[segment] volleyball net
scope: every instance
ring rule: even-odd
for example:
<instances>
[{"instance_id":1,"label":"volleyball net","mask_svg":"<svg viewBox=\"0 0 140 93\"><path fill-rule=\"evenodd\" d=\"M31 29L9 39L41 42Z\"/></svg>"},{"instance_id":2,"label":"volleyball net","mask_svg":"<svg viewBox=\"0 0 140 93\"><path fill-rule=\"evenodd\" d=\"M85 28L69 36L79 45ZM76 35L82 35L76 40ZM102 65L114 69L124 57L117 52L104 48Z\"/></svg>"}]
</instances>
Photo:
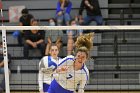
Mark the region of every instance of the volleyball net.
<instances>
[{"instance_id":1,"label":"volleyball net","mask_svg":"<svg viewBox=\"0 0 140 93\"><path fill-rule=\"evenodd\" d=\"M2 29L1 40L3 43L4 64L6 85L6 93L10 93L10 90L16 90L21 91L34 90L38 91L38 70L39 62L42 57L40 53L39 53L37 49L29 50L29 57L25 58L24 55L24 38L22 38L23 42L22 46L18 44L17 36L13 36L13 33L17 31L18 30L45 30L45 37L44 41L47 46L48 41L47 41L49 36L53 40L56 36L57 38L56 33L50 31L62 32L60 36L62 37L62 45L61 47L59 56L63 58L67 55L68 51L67 52L68 38L68 30L73 30L71 31L76 32L73 37L77 37L78 36L76 31L81 30L83 30L83 34L87 33L87 31L96 33L94 35L93 44L93 48L90 52L90 58L86 63L88 70L89 68L90 75L89 79L88 84L86 87L86 90L140 90L140 47L140 27L139 25L131 26L116 26L112 25L114 26L1 26L0 29L1 31ZM8 65L8 55L6 54L11 54L12 58L11 56L12 61L10 64L11 73L9 76ZM71 54L73 54L72 51ZM48 33L49 30L50 32ZM10 81L9 79L10 76Z\"/></svg>"}]
</instances>

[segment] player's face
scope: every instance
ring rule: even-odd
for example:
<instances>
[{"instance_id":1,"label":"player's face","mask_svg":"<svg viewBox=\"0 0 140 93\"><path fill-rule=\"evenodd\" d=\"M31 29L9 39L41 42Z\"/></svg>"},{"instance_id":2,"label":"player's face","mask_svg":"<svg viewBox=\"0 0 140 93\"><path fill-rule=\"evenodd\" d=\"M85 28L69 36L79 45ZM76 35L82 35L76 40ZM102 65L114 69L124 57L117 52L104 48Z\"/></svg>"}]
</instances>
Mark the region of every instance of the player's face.
<instances>
[{"instance_id":1,"label":"player's face","mask_svg":"<svg viewBox=\"0 0 140 93\"><path fill-rule=\"evenodd\" d=\"M59 52L58 49L58 47L56 46L51 46L50 51L50 55L53 57L57 57Z\"/></svg>"},{"instance_id":2,"label":"player's face","mask_svg":"<svg viewBox=\"0 0 140 93\"><path fill-rule=\"evenodd\" d=\"M80 68L81 68L86 61L87 60L87 56L85 52L79 52L81 51L77 52L76 56L75 65Z\"/></svg>"}]
</instances>

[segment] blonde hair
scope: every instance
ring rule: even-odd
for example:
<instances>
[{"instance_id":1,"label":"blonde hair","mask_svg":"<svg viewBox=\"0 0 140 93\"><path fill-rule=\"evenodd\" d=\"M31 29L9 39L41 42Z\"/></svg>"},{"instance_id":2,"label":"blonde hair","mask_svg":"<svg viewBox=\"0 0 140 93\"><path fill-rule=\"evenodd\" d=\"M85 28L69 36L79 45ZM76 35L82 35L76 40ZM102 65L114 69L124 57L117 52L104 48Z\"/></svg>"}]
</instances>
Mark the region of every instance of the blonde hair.
<instances>
[{"instance_id":1,"label":"blonde hair","mask_svg":"<svg viewBox=\"0 0 140 93\"><path fill-rule=\"evenodd\" d=\"M81 51L81 52L85 52L87 55L87 57L89 53L88 53L91 49L93 47L93 43L94 33L88 33L90 34L86 34L79 36L78 37L75 43L76 51L76 52Z\"/></svg>"}]
</instances>

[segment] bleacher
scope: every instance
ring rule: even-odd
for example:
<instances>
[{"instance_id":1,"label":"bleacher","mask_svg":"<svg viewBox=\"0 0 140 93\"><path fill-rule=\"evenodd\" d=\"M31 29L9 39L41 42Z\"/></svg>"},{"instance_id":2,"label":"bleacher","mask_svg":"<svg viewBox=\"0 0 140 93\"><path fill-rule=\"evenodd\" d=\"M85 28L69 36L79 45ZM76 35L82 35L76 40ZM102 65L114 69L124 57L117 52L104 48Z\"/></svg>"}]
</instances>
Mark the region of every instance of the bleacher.
<instances>
[{"instance_id":1,"label":"bleacher","mask_svg":"<svg viewBox=\"0 0 140 93\"><path fill-rule=\"evenodd\" d=\"M94 41L94 50L91 51L90 55L91 55L93 59L90 59L87 63L87 67L89 68L90 72L90 78L87 88L86 86L86 90L140 90L140 48L139 50L140 44L140 32L136 31L128 31L124 33L123 31L112 31L114 32L106 31L96 31ZM22 46L18 46L17 41L17 39L12 37L12 32L14 31L8 31L7 34L8 54L9 52L12 56L12 65L11 69L12 73L10 77L10 84L11 90L38 90L38 83L37 79L38 75L38 64L41 57L40 56L37 50L36 49L36 53L34 53L35 52L31 50L29 56L30 56L28 60L23 58L23 48ZM133 10L133 14L129 13L129 0L99 0L104 20L104 25L120 25L120 10L124 9L124 24L127 24L130 20L132 25L139 25L140 23L140 10L139 12L140 6L140 1L138 0L133 0L131 9ZM8 10L9 6L21 5L25 5L29 10L30 13L34 15L36 19L40 20L40 25L47 25L47 19L48 19L55 15L55 11L56 5L57 0L4 0L3 2L4 14L5 21L4 25L17 25L17 23L9 23L8 20ZM72 16L75 16L78 12L81 0L71 0L73 4ZM66 54L66 46L63 46L60 56L64 57ZM118 52L117 50L118 55L114 55L115 44L117 44ZM115 43L114 36L117 35L118 39L117 38L117 43ZM66 37L62 39L65 43L64 45L66 45L66 41ZM127 41L128 42L123 42L124 36ZM18 71L18 67L20 67L20 71ZM94 21L91 25L95 24ZM37 53L38 55L39 56L35 57L36 55ZM131 14L132 18L129 18ZM36 54L32 55L32 53ZM65 33L64 36L66 35Z\"/></svg>"}]
</instances>

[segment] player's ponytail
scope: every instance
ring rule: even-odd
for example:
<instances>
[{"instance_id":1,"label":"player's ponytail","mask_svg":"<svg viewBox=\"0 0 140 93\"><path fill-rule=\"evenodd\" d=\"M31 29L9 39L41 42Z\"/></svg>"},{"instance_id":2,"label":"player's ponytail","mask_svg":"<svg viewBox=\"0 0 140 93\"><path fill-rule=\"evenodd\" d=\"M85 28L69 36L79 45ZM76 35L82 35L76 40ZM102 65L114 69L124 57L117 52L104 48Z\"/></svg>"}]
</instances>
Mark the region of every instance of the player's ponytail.
<instances>
[{"instance_id":1,"label":"player's ponytail","mask_svg":"<svg viewBox=\"0 0 140 93\"><path fill-rule=\"evenodd\" d=\"M90 34L86 34L79 36L78 37L75 43L76 51L76 52L81 51L81 52L85 52L87 55L87 57L89 52L93 46L93 43L94 33L88 33Z\"/></svg>"}]
</instances>

